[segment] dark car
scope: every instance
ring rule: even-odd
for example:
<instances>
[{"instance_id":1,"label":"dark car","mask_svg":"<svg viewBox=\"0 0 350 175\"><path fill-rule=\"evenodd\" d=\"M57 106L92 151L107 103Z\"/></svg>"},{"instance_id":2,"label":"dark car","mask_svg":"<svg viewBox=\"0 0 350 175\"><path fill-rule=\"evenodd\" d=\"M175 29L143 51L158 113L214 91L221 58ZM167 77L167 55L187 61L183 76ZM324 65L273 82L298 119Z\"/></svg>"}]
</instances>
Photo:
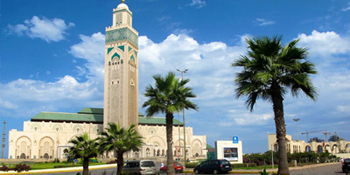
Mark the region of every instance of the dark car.
<instances>
[{"instance_id":1,"label":"dark car","mask_svg":"<svg viewBox=\"0 0 350 175\"><path fill-rule=\"evenodd\" d=\"M350 158L346 158L346 160L345 158L342 164L342 169L343 173L348 172L350 172Z\"/></svg>"},{"instance_id":2,"label":"dark car","mask_svg":"<svg viewBox=\"0 0 350 175\"><path fill-rule=\"evenodd\" d=\"M232 170L232 166L231 166L230 162L224 159L217 159L213 160L207 160L201 163L194 168L194 172L197 174L202 173L211 173L215 174L222 173L227 173Z\"/></svg>"},{"instance_id":3,"label":"dark car","mask_svg":"<svg viewBox=\"0 0 350 175\"><path fill-rule=\"evenodd\" d=\"M176 173L182 173L183 172L183 168L182 164L178 163L174 163L174 168ZM161 173L166 172L167 172L167 166L162 167L160 168L160 172L163 172Z\"/></svg>"}]
</instances>

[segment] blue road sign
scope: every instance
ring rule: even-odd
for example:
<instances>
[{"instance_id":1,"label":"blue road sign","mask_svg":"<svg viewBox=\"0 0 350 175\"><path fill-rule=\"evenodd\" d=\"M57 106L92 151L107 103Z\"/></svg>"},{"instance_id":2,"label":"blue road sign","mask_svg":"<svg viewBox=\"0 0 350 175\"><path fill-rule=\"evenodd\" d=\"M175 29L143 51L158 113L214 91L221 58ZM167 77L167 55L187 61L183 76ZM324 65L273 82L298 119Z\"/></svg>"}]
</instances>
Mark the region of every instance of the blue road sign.
<instances>
[{"instance_id":1,"label":"blue road sign","mask_svg":"<svg viewBox=\"0 0 350 175\"><path fill-rule=\"evenodd\" d=\"M232 141L233 139L233 143L238 143L238 136L233 136Z\"/></svg>"}]
</instances>

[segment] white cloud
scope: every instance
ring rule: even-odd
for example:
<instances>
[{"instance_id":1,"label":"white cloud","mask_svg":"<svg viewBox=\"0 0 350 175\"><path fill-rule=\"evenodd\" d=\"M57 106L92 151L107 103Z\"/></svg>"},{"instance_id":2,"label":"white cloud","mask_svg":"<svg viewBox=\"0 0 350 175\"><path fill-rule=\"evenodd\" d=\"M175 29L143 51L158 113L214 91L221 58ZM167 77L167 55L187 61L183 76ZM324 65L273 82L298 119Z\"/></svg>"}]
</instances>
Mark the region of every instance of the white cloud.
<instances>
[{"instance_id":1,"label":"white cloud","mask_svg":"<svg viewBox=\"0 0 350 175\"><path fill-rule=\"evenodd\" d=\"M345 11L343 12L348 11L350 10L350 3L347 4L349 5L341 10L341 11Z\"/></svg>"},{"instance_id":2,"label":"white cloud","mask_svg":"<svg viewBox=\"0 0 350 175\"><path fill-rule=\"evenodd\" d=\"M259 25L259 26L263 26L275 24L275 22L273 21L268 20L260 18L256 18L255 23Z\"/></svg>"},{"instance_id":3,"label":"white cloud","mask_svg":"<svg viewBox=\"0 0 350 175\"><path fill-rule=\"evenodd\" d=\"M205 6L206 6L206 2L203 0L192 0L191 4L189 5L191 6L195 6L197 8L201 8Z\"/></svg>"},{"instance_id":4,"label":"white cloud","mask_svg":"<svg viewBox=\"0 0 350 175\"><path fill-rule=\"evenodd\" d=\"M80 75L88 74L86 75L90 77L90 81L91 80L102 83L103 85L104 69L104 54L105 40L105 36L99 32L95 33L90 36L80 35L81 42L72 46L71 47L69 52L74 56L81 59L86 60L87 63L86 63L84 67L78 66L77 65L77 69ZM86 67L88 70L87 72L85 69Z\"/></svg>"},{"instance_id":5,"label":"white cloud","mask_svg":"<svg viewBox=\"0 0 350 175\"><path fill-rule=\"evenodd\" d=\"M349 53L350 51L350 40L347 38L342 37L338 34L332 31L323 32L319 32L315 30L313 30L311 34L311 35L304 34L299 34L298 38L300 39L299 45L306 46L311 54L320 55L342 54Z\"/></svg>"},{"instance_id":6,"label":"white cloud","mask_svg":"<svg viewBox=\"0 0 350 175\"><path fill-rule=\"evenodd\" d=\"M33 16L32 19L24 21L24 24L10 25L8 25L8 29L10 33L14 33L20 36L25 35L29 36L31 38L39 38L44 40L47 42L57 42L64 39L66 34L66 30L74 26L74 23L70 23L66 24L64 20L56 18L52 19L48 19L44 17L41 20L38 16Z\"/></svg>"},{"instance_id":7,"label":"white cloud","mask_svg":"<svg viewBox=\"0 0 350 175\"><path fill-rule=\"evenodd\" d=\"M273 115L271 114L259 114L251 113L247 112L239 115L236 114L231 116L230 119L232 120L227 120L226 118L226 122L221 122L220 126L230 126L245 125L243 126L250 125L264 125L273 118Z\"/></svg>"}]
</instances>

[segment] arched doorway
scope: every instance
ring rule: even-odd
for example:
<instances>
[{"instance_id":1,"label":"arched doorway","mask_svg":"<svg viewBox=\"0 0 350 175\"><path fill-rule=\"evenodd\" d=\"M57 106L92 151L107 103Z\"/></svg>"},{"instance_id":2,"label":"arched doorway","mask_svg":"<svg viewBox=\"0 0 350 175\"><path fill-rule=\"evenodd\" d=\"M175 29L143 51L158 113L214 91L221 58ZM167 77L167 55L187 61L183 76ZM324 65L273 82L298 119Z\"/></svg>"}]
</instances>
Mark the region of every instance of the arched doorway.
<instances>
[{"instance_id":1,"label":"arched doorway","mask_svg":"<svg viewBox=\"0 0 350 175\"><path fill-rule=\"evenodd\" d=\"M44 156L45 159L49 159L49 157L48 153L45 153Z\"/></svg>"},{"instance_id":2,"label":"arched doorway","mask_svg":"<svg viewBox=\"0 0 350 175\"><path fill-rule=\"evenodd\" d=\"M26 156L23 152L20 156L20 159L26 159Z\"/></svg>"},{"instance_id":3,"label":"arched doorway","mask_svg":"<svg viewBox=\"0 0 350 175\"><path fill-rule=\"evenodd\" d=\"M308 152L308 154L311 150L310 146L306 146L305 148L305 152Z\"/></svg>"},{"instance_id":4,"label":"arched doorway","mask_svg":"<svg viewBox=\"0 0 350 175\"><path fill-rule=\"evenodd\" d=\"M320 144L317 148L317 153L319 154L323 152L323 148Z\"/></svg>"}]
</instances>

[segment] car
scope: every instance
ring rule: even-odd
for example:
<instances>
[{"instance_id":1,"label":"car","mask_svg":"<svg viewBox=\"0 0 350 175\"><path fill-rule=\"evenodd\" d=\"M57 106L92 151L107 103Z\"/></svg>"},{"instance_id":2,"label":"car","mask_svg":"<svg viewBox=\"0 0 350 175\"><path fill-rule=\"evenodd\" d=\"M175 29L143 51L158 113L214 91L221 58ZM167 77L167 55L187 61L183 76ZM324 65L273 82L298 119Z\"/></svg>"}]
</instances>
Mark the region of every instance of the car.
<instances>
[{"instance_id":1,"label":"car","mask_svg":"<svg viewBox=\"0 0 350 175\"><path fill-rule=\"evenodd\" d=\"M201 163L194 168L194 170L195 174L204 173L210 173L214 174L223 173L227 173L232 170L232 167L230 162L224 159L215 159L213 160L207 160Z\"/></svg>"},{"instance_id":2,"label":"car","mask_svg":"<svg viewBox=\"0 0 350 175\"><path fill-rule=\"evenodd\" d=\"M343 173L348 172L350 172L350 158L347 158L343 160L342 165L342 169Z\"/></svg>"},{"instance_id":3,"label":"car","mask_svg":"<svg viewBox=\"0 0 350 175\"><path fill-rule=\"evenodd\" d=\"M174 164L175 173L182 173L183 171L183 165L179 163L174 163L173 166ZM162 173L167 172L167 166L164 166L160 168L160 172Z\"/></svg>"},{"instance_id":4,"label":"car","mask_svg":"<svg viewBox=\"0 0 350 175\"><path fill-rule=\"evenodd\" d=\"M131 160L133 161L128 161L124 167L123 166L123 171L125 174L129 174L150 175L155 175L157 174L156 167L154 161L150 160Z\"/></svg>"}]
</instances>

